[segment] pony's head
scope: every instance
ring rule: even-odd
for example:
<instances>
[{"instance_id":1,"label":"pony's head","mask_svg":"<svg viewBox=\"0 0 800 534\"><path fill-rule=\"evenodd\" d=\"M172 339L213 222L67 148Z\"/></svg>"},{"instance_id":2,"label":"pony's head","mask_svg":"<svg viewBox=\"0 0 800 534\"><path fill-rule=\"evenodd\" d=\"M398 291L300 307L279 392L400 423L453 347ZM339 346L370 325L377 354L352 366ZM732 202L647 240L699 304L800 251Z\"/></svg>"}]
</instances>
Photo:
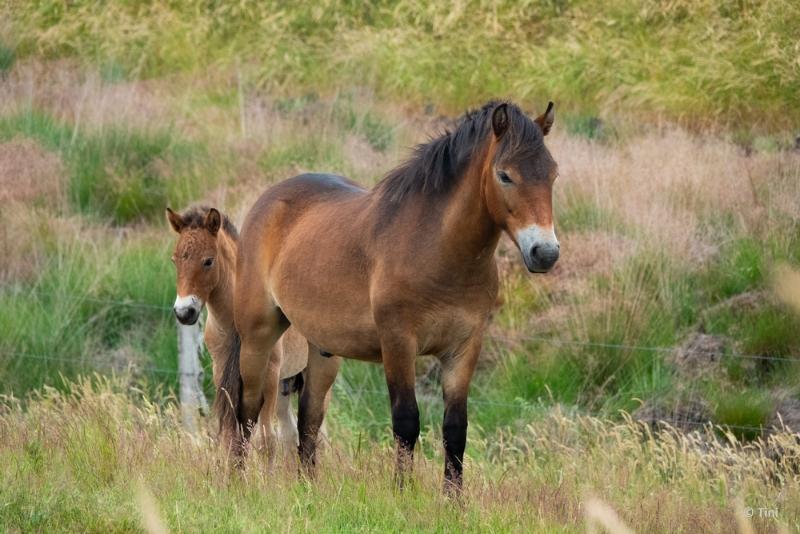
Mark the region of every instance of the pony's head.
<instances>
[{"instance_id":1,"label":"pony's head","mask_svg":"<svg viewBox=\"0 0 800 534\"><path fill-rule=\"evenodd\" d=\"M219 211L213 208L192 208L181 215L167 208L166 217L173 229L179 236L172 258L177 272L177 295L173 310L178 321L187 326L196 323L207 300L220 281L220 267L218 259L218 234L223 223L222 217Z\"/></svg>"},{"instance_id":2,"label":"pony's head","mask_svg":"<svg viewBox=\"0 0 800 534\"><path fill-rule=\"evenodd\" d=\"M554 231L552 211L552 190L554 181L558 175L558 167L544 143L544 138L549 132L554 121L554 107L551 101L545 112L534 120L527 117L517 106L507 103L496 103L489 116L492 138L489 143L489 152L483 170L484 195L488 209L493 219L511 238L520 250L526 267L532 272L548 272L559 258L560 246Z\"/></svg>"}]
</instances>

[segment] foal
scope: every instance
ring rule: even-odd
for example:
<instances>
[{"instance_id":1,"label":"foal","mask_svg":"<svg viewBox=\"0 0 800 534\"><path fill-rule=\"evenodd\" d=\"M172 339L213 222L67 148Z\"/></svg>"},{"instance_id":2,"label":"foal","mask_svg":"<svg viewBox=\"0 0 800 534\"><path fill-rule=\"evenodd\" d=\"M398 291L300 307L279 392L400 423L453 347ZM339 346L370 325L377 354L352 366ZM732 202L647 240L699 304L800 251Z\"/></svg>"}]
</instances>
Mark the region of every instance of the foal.
<instances>
[{"instance_id":1,"label":"foal","mask_svg":"<svg viewBox=\"0 0 800 534\"><path fill-rule=\"evenodd\" d=\"M242 340L239 367L243 387L237 421L246 429L256 419L264 401L274 397L278 385L275 361L268 357L270 349L290 325L325 352L383 364L390 398L400 482L409 466L420 429L415 390L415 358L421 354L434 354L441 361L444 404L445 491L458 491L462 486L463 458L466 442L468 388L481 350L483 335L498 292L498 277L494 254L502 231L515 242L530 272L547 272L559 258L559 244L553 231L552 190L558 167L543 142L554 121L553 103L534 121L511 103L491 102L462 118L455 130L418 147L412 157L369 191L340 176L307 173L269 188L254 205L244 222L239 250L233 314ZM301 397L299 419L301 461L310 469L314 465L315 437L325 413L321 394L330 388L339 359L310 354L307 385Z\"/></svg>"},{"instance_id":2,"label":"foal","mask_svg":"<svg viewBox=\"0 0 800 534\"><path fill-rule=\"evenodd\" d=\"M219 391L226 362L232 352L238 351L239 339L233 324L233 279L235 272L235 261L238 245L238 233L229 219L214 208L194 207L179 215L167 207L166 214L170 225L179 236L172 258L177 270L177 296L173 310L178 321L187 326L196 323L204 306L208 306L208 315L204 332L204 341L212 357L213 379L217 392L216 403L227 402L227 393ZM291 385L302 383L302 378L296 378L306 367L308 346L306 340L294 329L289 329L274 348L281 358L281 376L284 380L284 394L279 397L277 410L281 431L281 438L288 450L293 450L297 443L297 429L288 394ZM262 423L274 414L261 412Z\"/></svg>"}]
</instances>

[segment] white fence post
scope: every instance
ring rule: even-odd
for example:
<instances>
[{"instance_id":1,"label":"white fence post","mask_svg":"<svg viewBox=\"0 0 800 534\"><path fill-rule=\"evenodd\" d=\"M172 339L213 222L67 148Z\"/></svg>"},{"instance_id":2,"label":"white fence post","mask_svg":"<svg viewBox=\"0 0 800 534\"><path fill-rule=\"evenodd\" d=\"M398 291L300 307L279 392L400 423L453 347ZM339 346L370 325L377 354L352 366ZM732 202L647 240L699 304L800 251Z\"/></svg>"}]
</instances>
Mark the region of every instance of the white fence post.
<instances>
[{"instance_id":1,"label":"white fence post","mask_svg":"<svg viewBox=\"0 0 800 534\"><path fill-rule=\"evenodd\" d=\"M198 413L208 413L208 404L202 389L203 371L200 361L200 357L202 350L202 333L201 320L193 325L188 326L178 323L179 375L179 396L184 427L191 432L196 431Z\"/></svg>"}]
</instances>

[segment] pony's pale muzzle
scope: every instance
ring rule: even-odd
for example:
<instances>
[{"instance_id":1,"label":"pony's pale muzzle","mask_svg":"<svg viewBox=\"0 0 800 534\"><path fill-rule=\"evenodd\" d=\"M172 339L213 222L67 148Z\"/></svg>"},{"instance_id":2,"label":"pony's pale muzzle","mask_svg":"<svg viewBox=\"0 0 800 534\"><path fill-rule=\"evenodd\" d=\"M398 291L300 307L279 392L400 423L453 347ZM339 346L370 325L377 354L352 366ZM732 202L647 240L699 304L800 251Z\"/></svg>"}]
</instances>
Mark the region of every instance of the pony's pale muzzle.
<instances>
[{"instance_id":1,"label":"pony's pale muzzle","mask_svg":"<svg viewBox=\"0 0 800 534\"><path fill-rule=\"evenodd\" d=\"M556 237L552 226L548 228L543 228L537 225L533 225L520 230L516 235L516 239L519 247L522 254L524 263L529 271L535 273L541 273L548 272L556 263L560 255L560 245Z\"/></svg>"},{"instance_id":2,"label":"pony's pale muzzle","mask_svg":"<svg viewBox=\"0 0 800 534\"><path fill-rule=\"evenodd\" d=\"M188 325L195 324L199 318L203 303L199 298L193 295L183 297L177 296L173 310L176 318L181 324Z\"/></svg>"}]
</instances>

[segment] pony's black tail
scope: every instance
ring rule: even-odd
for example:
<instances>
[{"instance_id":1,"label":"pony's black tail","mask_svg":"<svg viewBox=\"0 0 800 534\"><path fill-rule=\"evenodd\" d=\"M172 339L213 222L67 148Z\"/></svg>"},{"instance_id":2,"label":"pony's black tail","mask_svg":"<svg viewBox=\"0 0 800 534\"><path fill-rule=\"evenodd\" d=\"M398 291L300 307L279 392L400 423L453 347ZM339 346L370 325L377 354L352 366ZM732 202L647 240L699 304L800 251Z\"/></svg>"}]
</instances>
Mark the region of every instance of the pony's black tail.
<instances>
[{"instance_id":1,"label":"pony's black tail","mask_svg":"<svg viewBox=\"0 0 800 534\"><path fill-rule=\"evenodd\" d=\"M238 434L238 413L240 407L242 392L242 381L240 371L240 358L241 340L239 334L234 330L231 335L228 357L224 367L214 403L214 409L218 417L220 434L227 434L232 438Z\"/></svg>"}]
</instances>

